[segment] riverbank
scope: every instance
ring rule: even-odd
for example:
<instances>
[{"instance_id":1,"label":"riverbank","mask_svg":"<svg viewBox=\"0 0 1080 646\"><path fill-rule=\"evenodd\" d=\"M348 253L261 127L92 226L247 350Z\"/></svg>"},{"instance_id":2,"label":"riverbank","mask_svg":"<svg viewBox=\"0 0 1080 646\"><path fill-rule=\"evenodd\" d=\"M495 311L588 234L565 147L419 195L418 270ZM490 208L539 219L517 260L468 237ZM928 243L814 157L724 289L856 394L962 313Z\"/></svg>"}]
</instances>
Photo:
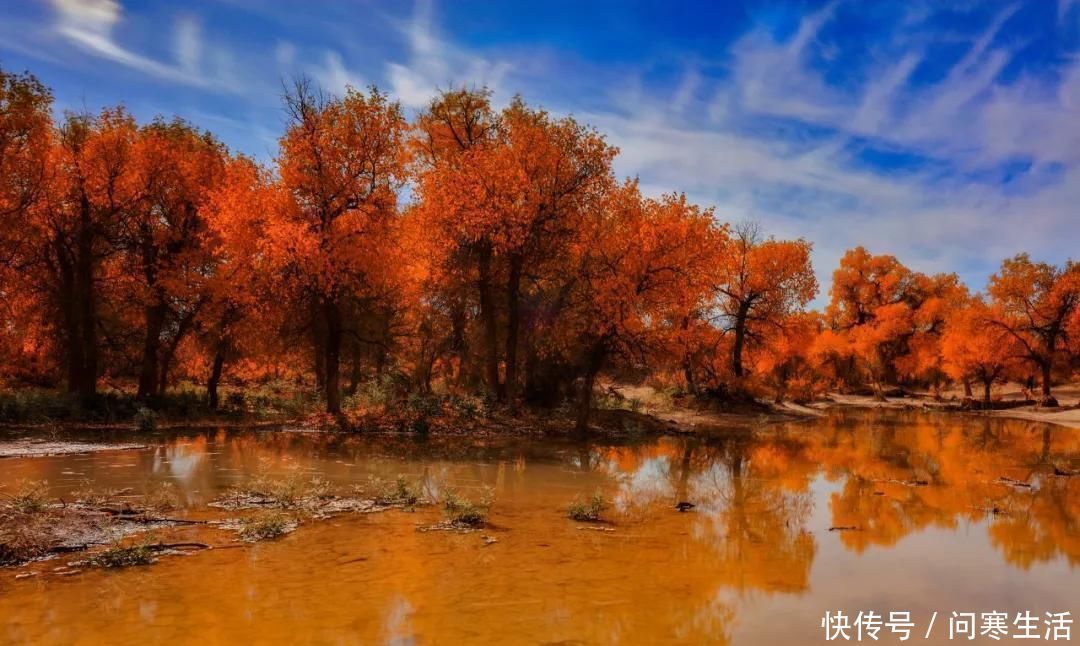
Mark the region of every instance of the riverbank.
<instances>
[{"instance_id":1,"label":"riverbank","mask_svg":"<svg viewBox=\"0 0 1080 646\"><path fill-rule=\"evenodd\" d=\"M990 417L1006 419L1015 419L1047 423L1074 429L1080 429L1080 404L1072 401L1072 397L1059 398L1060 406L1055 408L1045 408L1034 405L1025 405L1008 408L989 410L976 410L965 407L957 400L943 399L938 400L928 396L904 397L905 398L888 397L883 401L868 396L833 393L826 400L816 402L810 405L812 409L820 411L842 408L917 410L944 412L977 417Z\"/></svg>"}]
</instances>

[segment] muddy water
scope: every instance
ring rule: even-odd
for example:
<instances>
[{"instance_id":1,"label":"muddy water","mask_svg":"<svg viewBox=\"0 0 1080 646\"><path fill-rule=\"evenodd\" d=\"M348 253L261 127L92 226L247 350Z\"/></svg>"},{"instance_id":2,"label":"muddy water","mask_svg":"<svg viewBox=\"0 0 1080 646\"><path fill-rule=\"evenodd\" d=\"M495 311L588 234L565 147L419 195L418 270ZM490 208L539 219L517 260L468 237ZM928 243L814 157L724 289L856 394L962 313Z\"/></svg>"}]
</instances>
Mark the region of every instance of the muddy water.
<instances>
[{"instance_id":1,"label":"muddy water","mask_svg":"<svg viewBox=\"0 0 1080 646\"><path fill-rule=\"evenodd\" d=\"M205 513L205 503L252 473L307 469L340 484L403 474L435 491L451 486L468 495L490 485L497 495L489 529L470 534L415 531L440 515L434 508L334 518L305 527L276 541L164 559L156 565L115 571L87 571L70 578L48 574L54 563L33 565L39 577L14 579L29 568L0 570L0 643L682 643L791 644L824 642L820 618L828 611L910 611L916 626L912 641L947 644L951 612L1021 612L1069 611L1080 620L1080 476L1054 475L1080 470L1080 433L1033 423L896 413L843 413L818 421L696 438L582 445L547 441L414 441L231 430L150 438L145 450L0 461L0 485L26 478L47 479L56 495L68 494L88 480L100 487L144 489L165 480L175 483L190 514ZM564 517L568 501L599 489L612 501L610 532L588 529ZM207 530L187 528L173 534L199 538ZM939 613L929 639L922 638L933 612ZM697 505L686 514L674 510L680 500ZM886 629L882 643L899 643Z\"/></svg>"}]
</instances>

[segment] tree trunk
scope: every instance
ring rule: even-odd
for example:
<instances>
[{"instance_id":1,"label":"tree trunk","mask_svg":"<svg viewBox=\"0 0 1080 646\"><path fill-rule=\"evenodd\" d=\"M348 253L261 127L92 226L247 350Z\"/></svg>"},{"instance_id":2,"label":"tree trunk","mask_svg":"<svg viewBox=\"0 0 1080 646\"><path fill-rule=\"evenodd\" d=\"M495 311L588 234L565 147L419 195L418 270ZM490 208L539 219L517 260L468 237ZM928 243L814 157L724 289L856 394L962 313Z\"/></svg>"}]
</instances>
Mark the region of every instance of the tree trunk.
<instances>
[{"instance_id":1,"label":"tree trunk","mask_svg":"<svg viewBox=\"0 0 1080 646\"><path fill-rule=\"evenodd\" d=\"M518 340L520 325L520 288L523 259L519 254L511 258L507 288L507 328L505 353L506 359L506 367L505 384L507 400L513 405L518 395L517 376L518 372L517 367Z\"/></svg>"},{"instance_id":2,"label":"tree trunk","mask_svg":"<svg viewBox=\"0 0 1080 646\"><path fill-rule=\"evenodd\" d=\"M350 381L347 391L348 396L354 395L358 390L362 375L362 366L361 347L358 341L351 344L351 358Z\"/></svg>"},{"instance_id":3,"label":"tree trunk","mask_svg":"<svg viewBox=\"0 0 1080 646\"><path fill-rule=\"evenodd\" d=\"M971 384L970 380L964 379L963 381L964 395L967 400L973 398L973 393Z\"/></svg>"},{"instance_id":4,"label":"tree trunk","mask_svg":"<svg viewBox=\"0 0 1080 646\"><path fill-rule=\"evenodd\" d=\"M466 314L464 304L461 299L454 299L450 316L451 322L450 353L457 358L456 374L452 375L453 380L459 387L465 385L467 376L471 373L472 368L468 361L468 349L465 336L466 322Z\"/></svg>"},{"instance_id":5,"label":"tree trunk","mask_svg":"<svg viewBox=\"0 0 1080 646\"><path fill-rule=\"evenodd\" d=\"M491 250L490 245L483 245L479 251L478 263L479 275L479 300L484 332L484 340L486 355L486 376L488 395L494 400L501 401L503 397L503 391L500 384L499 375L499 360L497 342L496 316L492 291L491 272Z\"/></svg>"},{"instance_id":6,"label":"tree trunk","mask_svg":"<svg viewBox=\"0 0 1080 646\"><path fill-rule=\"evenodd\" d=\"M89 203L84 199L82 203L76 267L76 295L79 306L79 326L81 334L82 353L82 366L80 382L80 394L84 402L93 399L96 394L96 384L98 373L98 360L96 314L96 307L94 290L93 243L94 236Z\"/></svg>"},{"instance_id":7,"label":"tree trunk","mask_svg":"<svg viewBox=\"0 0 1080 646\"><path fill-rule=\"evenodd\" d=\"M992 379L990 380L984 380L983 384L984 386L983 399L988 408L991 403L991 393Z\"/></svg>"},{"instance_id":8,"label":"tree trunk","mask_svg":"<svg viewBox=\"0 0 1080 646\"><path fill-rule=\"evenodd\" d=\"M225 341L220 339L216 349L210 376L207 382L208 404L208 408L212 411L218 410L219 404L219 397L218 388L222 374L225 360Z\"/></svg>"},{"instance_id":9,"label":"tree trunk","mask_svg":"<svg viewBox=\"0 0 1080 646\"><path fill-rule=\"evenodd\" d=\"M83 340L79 323L80 317L80 303L75 294L74 277L70 262L65 259L61 249L58 253L59 277L59 305L64 327L65 355L67 366L67 389L70 394L81 394L84 368Z\"/></svg>"},{"instance_id":10,"label":"tree trunk","mask_svg":"<svg viewBox=\"0 0 1080 646\"><path fill-rule=\"evenodd\" d=\"M604 346L596 346L589 355L580 387L578 398L576 421L576 432L580 435L587 435L592 407L593 392L596 378L603 364L606 354Z\"/></svg>"},{"instance_id":11,"label":"tree trunk","mask_svg":"<svg viewBox=\"0 0 1080 646\"><path fill-rule=\"evenodd\" d=\"M742 360L742 355L745 341L746 325L749 308L747 304L741 304L736 314L735 324L734 328L735 336L734 342L732 348L732 364L733 372L736 378L740 378L744 376L744 370Z\"/></svg>"},{"instance_id":12,"label":"tree trunk","mask_svg":"<svg viewBox=\"0 0 1080 646\"><path fill-rule=\"evenodd\" d=\"M314 369L316 380L316 387L319 392L324 392L326 387L326 368L325 359L326 335L325 314L317 303L314 308L312 324L312 331L314 354Z\"/></svg>"},{"instance_id":13,"label":"tree trunk","mask_svg":"<svg viewBox=\"0 0 1080 646\"><path fill-rule=\"evenodd\" d=\"M687 387L688 392L693 395L698 395L698 389L693 369L693 353L689 351L683 352L682 363L682 367ZM681 326L684 333L689 330L690 317L684 317Z\"/></svg>"},{"instance_id":14,"label":"tree trunk","mask_svg":"<svg viewBox=\"0 0 1080 646\"><path fill-rule=\"evenodd\" d=\"M1041 377L1041 403L1044 405L1055 406L1056 402L1053 398L1051 393L1052 377L1052 360L1047 360L1040 363Z\"/></svg>"},{"instance_id":15,"label":"tree trunk","mask_svg":"<svg viewBox=\"0 0 1080 646\"><path fill-rule=\"evenodd\" d=\"M340 368L340 351L342 335L341 317L340 308L334 300L326 300L323 305L323 311L326 325L325 330L325 394L327 406L327 412L334 415L341 413Z\"/></svg>"},{"instance_id":16,"label":"tree trunk","mask_svg":"<svg viewBox=\"0 0 1080 646\"><path fill-rule=\"evenodd\" d=\"M145 308L144 313L145 326L144 335L144 344L142 356L142 366L138 385L137 398L144 401L158 394L159 360L160 336L165 322L165 307L159 304L155 304Z\"/></svg>"}]
</instances>

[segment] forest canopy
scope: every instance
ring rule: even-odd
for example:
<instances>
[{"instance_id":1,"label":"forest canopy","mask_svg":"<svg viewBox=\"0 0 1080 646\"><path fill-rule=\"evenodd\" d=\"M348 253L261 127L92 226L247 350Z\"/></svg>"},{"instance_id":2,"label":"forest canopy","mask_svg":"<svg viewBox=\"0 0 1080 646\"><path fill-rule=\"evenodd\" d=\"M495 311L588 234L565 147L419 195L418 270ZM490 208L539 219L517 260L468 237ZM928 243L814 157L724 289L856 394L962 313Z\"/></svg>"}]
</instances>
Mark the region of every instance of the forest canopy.
<instances>
[{"instance_id":1,"label":"forest canopy","mask_svg":"<svg viewBox=\"0 0 1080 646\"><path fill-rule=\"evenodd\" d=\"M395 99L373 88L332 96L300 78L282 97L287 120L271 164L259 164L181 117L140 123L122 106L54 117L51 91L33 76L0 70L0 376L9 388L35 386L64 389L88 403L105 389L129 392L151 407L181 380L205 387L208 406L218 408L220 385L285 380L318 393L328 413L340 414L363 381L387 377L408 393L464 393L510 409L572 405L579 428L586 428L599 379L654 380L703 399L809 399L830 389L869 389L879 396L894 385L939 391L952 382L989 401L994 383L1030 380L1043 404L1053 404L1053 383L1075 372L1080 351L1080 265L1042 263L1022 253L1003 261L984 293L973 293L953 274L926 275L861 247L848 250L835 271L824 312L808 309L818 294L809 241L775 239L753 223L727 223L711 207L692 203L678 190L652 197L612 170L619 151L595 128L516 98L500 109L486 89L455 88L441 93L410 119Z\"/></svg>"}]
</instances>

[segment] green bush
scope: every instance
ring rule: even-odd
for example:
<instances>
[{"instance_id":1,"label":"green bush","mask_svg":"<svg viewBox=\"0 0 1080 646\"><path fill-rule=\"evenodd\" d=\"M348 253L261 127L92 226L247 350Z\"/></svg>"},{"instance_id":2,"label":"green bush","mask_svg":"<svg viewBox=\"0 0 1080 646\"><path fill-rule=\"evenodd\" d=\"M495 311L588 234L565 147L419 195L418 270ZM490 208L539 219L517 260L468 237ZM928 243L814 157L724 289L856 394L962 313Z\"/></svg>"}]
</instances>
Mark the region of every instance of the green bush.
<instances>
[{"instance_id":1,"label":"green bush","mask_svg":"<svg viewBox=\"0 0 1080 646\"><path fill-rule=\"evenodd\" d=\"M420 500L419 486L411 486L404 476L399 475L393 483L376 477L371 478L371 488L374 493L374 501L380 505L403 505L407 507L414 507Z\"/></svg>"},{"instance_id":2,"label":"green bush","mask_svg":"<svg viewBox=\"0 0 1080 646\"><path fill-rule=\"evenodd\" d=\"M601 520L601 514L607 507L607 503L600 491L596 491L588 501L584 501L580 498L576 498L570 504L567 511L568 517L576 521L591 522L595 522Z\"/></svg>"},{"instance_id":3,"label":"green bush","mask_svg":"<svg viewBox=\"0 0 1080 646\"><path fill-rule=\"evenodd\" d=\"M117 568L150 564L154 562L153 552L148 544L138 544L130 546L115 545L87 559L87 563L94 566L108 568Z\"/></svg>"},{"instance_id":4,"label":"green bush","mask_svg":"<svg viewBox=\"0 0 1080 646\"><path fill-rule=\"evenodd\" d=\"M443 499L443 505L444 513L451 524L470 527L480 527L486 524L489 513L494 501L493 492L488 488L481 496L480 500L475 502L450 490L445 493Z\"/></svg>"},{"instance_id":5,"label":"green bush","mask_svg":"<svg viewBox=\"0 0 1080 646\"><path fill-rule=\"evenodd\" d=\"M283 514L268 514L268 515L245 519L240 530L240 536L243 541L253 542L276 538L288 533L290 526L290 519Z\"/></svg>"},{"instance_id":6,"label":"green bush","mask_svg":"<svg viewBox=\"0 0 1080 646\"><path fill-rule=\"evenodd\" d=\"M6 504L14 511L21 514L36 514L44 512L49 507L48 482L43 480L22 480L19 484L14 494L10 495Z\"/></svg>"}]
</instances>

